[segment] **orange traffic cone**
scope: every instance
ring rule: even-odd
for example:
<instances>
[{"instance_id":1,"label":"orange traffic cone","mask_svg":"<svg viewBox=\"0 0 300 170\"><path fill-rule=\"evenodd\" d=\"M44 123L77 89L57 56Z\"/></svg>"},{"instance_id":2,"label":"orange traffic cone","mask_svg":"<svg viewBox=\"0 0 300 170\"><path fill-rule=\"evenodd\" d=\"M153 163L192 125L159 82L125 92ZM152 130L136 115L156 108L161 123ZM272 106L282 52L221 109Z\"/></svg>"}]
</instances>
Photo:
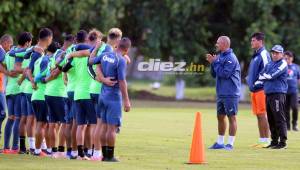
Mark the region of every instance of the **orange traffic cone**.
<instances>
[{"instance_id":1,"label":"orange traffic cone","mask_svg":"<svg viewBox=\"0 0 300 170\"><path fill-rule=\"evenodd\" d=\"M196 115L196 117L194 129L192 142L191 146L190 155L189 164L203 164L207 163L205 161L204 146L202 134L202 125L201 116L200 112L197 112Z\"/></svg>"}]
</instances>

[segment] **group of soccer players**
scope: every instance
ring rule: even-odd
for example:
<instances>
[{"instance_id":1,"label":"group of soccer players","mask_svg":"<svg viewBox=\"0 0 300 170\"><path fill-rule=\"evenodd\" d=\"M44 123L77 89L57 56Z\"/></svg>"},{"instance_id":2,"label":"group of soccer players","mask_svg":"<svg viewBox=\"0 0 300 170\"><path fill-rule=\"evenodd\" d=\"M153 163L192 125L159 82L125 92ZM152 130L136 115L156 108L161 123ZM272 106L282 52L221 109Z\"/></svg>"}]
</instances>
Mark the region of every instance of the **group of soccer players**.
<instances>
[{"instance_id":1,"label":"group of soccer players","mask_svg":"<svg viewBox=\"0 0 300 170\"><path fill-rule=\"evenodd\" d=\"M7 33L0 38L0 59L1 85L3 84L5 75L5 86L1 86L0 101L0 130L6 115L6 105L8 114L4 130L4 141L3 154L25 154L30 153L36 156L50 156L56 158L64 158L114 162L118 161L114 156L114 150L116 135L121 125L122 111L122 100L125 113L130 110L130 103L127 90L126 75L126 65L131 62L127 54L131 44L130 38L122 37L121 29L115 28L109 29L106 43L102 40L103 34L95 28L89 31L81 30L75 35L66 35L62 46L57 42L53 41L53 32L48 28L42 28L39 32L37 45L31 46L33 35L28 32L21 32L17 38L17 45L13 47L13 38ZM26 135L29 148L26 148ZM10 142L12 136L12 147Z\"/></svg>"}]
</instances>

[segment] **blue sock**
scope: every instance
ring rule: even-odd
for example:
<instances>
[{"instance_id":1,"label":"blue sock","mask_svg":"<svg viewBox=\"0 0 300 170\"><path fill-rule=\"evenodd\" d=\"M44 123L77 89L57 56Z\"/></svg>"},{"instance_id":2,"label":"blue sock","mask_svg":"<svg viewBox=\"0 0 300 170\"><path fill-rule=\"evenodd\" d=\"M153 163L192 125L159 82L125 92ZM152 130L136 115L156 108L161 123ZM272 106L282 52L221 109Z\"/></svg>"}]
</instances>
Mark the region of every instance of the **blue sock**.
<instances>
[{"instance_id":1,"label":"blue sock","mask_svg":"<svg viewBox=\"0 0 300 170\"><path fill-rule=\"evenodd\" d=\"M10 145L9 142L10 144L10 140L12 129L12 128L14 121L13 119L9 119L8 117L6 124L4 132L4 149L10 149Z\"/></svg>"},{"instance_id":2,"label":"blue sock","mask_svg":"<svg viewBox=\"0 0 300 170\"><path fill-rule=\"evenodd\" d=\"M13 142L12 149L15 150L19 149L19 130L20 118L16 118L14 122L13 131Z\"/></svg>"}]
</instances>

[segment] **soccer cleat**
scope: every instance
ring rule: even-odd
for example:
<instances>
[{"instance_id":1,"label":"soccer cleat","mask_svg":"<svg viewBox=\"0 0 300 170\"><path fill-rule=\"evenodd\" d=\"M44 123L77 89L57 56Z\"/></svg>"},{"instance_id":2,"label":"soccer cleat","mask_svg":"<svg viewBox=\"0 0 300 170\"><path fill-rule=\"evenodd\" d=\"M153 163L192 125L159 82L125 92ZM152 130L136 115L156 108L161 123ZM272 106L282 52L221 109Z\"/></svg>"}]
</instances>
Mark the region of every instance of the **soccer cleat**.
<instances>
[{"instance_id":1,"label":"soccer cleat","mask_svg":"<svg viewBox=\"0 0 300 170\"><path fill-rule=\"evenodd\" d=\"M121 162L119 160L114 157L112 158L108 159L110 158L103 158L103 160L101 161L108 162Z\"/></svg>"},{"instance_id":2,"label":"soccer cleat","mask_svg":"<svg viewBox=\"0 0 300 170\"><path fill-rule=\"evenodd\" d=\"M9 151L11 152L8 154L18 154L19 152L19 150L17 149L13 149Z\"/></svg>"},{"instance_id":3,"label":"soccer cleat","mask_svg":"<svg viewBox=\"0 0 300 170\"><path fill-rule=\"evenodd\" d=\"M267 148L272 149L278 145L277 143L271 143L271 144L263 148Z\"/></svg>"},{"instance_id":4,"label":"soccer cleat","mask_svg":"<svg viewBox=\"0 0 300 170\"><path fill-rule=\"evenodd\" d=\"M90 158L86 156L80 157L80 156L76 159L81 160L90 160Z\"/></svg>"},{"instance_id":5,"label":"soccer cleat","mask_svg":"<svg viewBox=\"0 0 300 170\"><path fill-rule=\"evenodd\" d=\"M66 158L70 158L71 156L71 151L67 151L66 154Z\"/></svg>"},{"instance_id":6,"label":"soccer cleat","mask_svg":"<svg viewBox=\"0 0 300 170\"><path fill-rule=\"evenodd\" d=\"M42 157L47 157L48 155L46 153L42 152L38 153L34 153L33 155L35 156Z\"/></svg>"},{"instance_id":7,"label":"soccer cleat","mask_svg":"<svg viewBox=\"0 0 300 170\"><path fill-rule=\"evenodd\" d=\"M90 154L86 154L86 157L91 158L93 156Z\"/></svg>"},{"instance_id":8,"label":"soccer cleat","mask_svg":"<svg viewBox=\"0 0 300 170\"><path fill-rule=\"evenodd\" d=\"M272 149L287 149L287 147L286 143L280 143L276 146L272 147Z\"/></svg>"},{"instance_id":9,"label":"soccer cleat","mask_svg":"<svg viewBox=\"0 0 300 170\"><path fill-rule=\"evenodd\" d=\"M30 152L26 150L21 150L17 153L20 154L28 154Z\"/></svg>"},{"instance_id":10,"label":"soccer cleat","mask_svg":"<svg viewBox=\"0 0 300 170\"><path fill-rule=\"evenodd\" d=\"M229 144L226 144L225 146L225 150L233 150L233 145Z\"/></svg>"},{"instance_id":11,"label":"soccer cleat","mask_svg":"<svg viewBox=\"0 0 300 170\"><path fill-rule=\"evenodd\" d=\"M293 126L293 131L299 131L298 127L297 126Z\"/></svg>"},{"instance_id":12,"label":"soccer cleat","mask_svg":"<svg viewBox=\"0 0 300 170\"><path fill-rule=\"evenodd\" d=\"M225 148L224 144L218 144L217 142L213 144L209 149L224 149Z\"/></svg>"},{"instance_id":13,"label":"soccer cleat","mask_svg":"<svg viewBox=\"0 0 300 170\"><path fill-rule=\"evenodd\" d=\"M264 148L268 146L269 144L269 142L258 142L258 143L251 146L254 148Z\"/></svg>"},{"instance_id":14,"label":"soccer cleat","mask_svg":"<svg viewBox=\"0 0 300 170\"><path fill-rule=\"evenodd\" d=\"M69 159L75 160L79 157L77 156L70 155Z\"/></svg>"},{"instance_id":15,"label":"soccer cleat","mask_svg":"<svg viewBox=\"0 0 300 170\"><path fill-rule=\"evenodd\" d=\"M92 161L102 161L103 159L103 157L99 156L101 157L95 157L93 156L89 159Z\"/></svg>"},{"instance_id":16,"label":"soccer cleat","mask_svg":"<svg viewBox=\"0 0 300 170\"><path fill-rule=\"evenodd\" d=\"M34 154L35 149L31 148L30 147L29 152L31 155L35 155Z\"/></svg>"},{"instance_id":17,"label":"soccer cleat","mask_svg":"<svg viewBox=\"0 0 300 170\"><path fill-rule=\"evenodd\" d=\"M61 158L66 158L66 156L65 152L56 152L52 154L52 158L60 159Z\"/></svg>"}]
</instances>

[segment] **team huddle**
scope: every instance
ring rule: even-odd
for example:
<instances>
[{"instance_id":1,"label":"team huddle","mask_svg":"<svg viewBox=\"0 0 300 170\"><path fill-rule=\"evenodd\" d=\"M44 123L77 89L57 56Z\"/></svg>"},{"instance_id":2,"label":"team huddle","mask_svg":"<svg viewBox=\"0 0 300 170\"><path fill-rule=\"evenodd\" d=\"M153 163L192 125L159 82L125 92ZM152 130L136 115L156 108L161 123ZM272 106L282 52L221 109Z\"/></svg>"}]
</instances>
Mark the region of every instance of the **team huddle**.
<instances>
[{"instance_id":1,"label":"team huddle","mask_svg":"<svg viewBox=\"0 0 300 170\"><path fill-rule=\"evenodd\" d=\"M0 59L1 85L3 81L3 73L6 78L5 86L1 88L0 109L0 129L6 116L5 109L7 105L8 116L4 130L4 143L3 154L31 154L37 156L50 156L54 158L65 158L87 160L117 162L114 153L116 134L120 130L122 114L122 104L126 113L130 110L130 103L127 90L126 73L126 65L131 62L127 54L131 44L130 38L122 37L121 29L115 28L109 29L106 42L102 41L103 35L98 29L93 29L88 32L81 30L75 35L66 35L62 46L57 42L53 41L53 32L47 28L42 28L39 33L37 45L31 46L33 35L28 32L22 32L17 38L17 46L13 46L13 38L7 34L3 35L0 40ZM26 136L28 140L29 148L26 148ZM10 142L12 137L12 146Z\"/></svg>"}]
</instances>

